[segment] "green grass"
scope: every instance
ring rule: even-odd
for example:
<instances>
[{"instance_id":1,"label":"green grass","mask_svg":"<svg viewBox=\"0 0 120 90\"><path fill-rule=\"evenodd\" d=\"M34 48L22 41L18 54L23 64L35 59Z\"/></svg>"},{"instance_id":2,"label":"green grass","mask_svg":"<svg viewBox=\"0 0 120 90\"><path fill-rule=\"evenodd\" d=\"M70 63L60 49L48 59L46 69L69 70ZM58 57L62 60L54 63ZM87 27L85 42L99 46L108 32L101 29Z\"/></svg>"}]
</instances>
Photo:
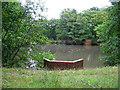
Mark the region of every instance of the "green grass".
<instances>
[{"instance_id":1,"label":"green grass","mask_svg":"<svg viewBox=\"0 0 120 90\"><path fill-rule=\"evenodd\" d=\"M17 68L19 69L13 68L9 69L7 68L3 68L2 85L3 88L117 88L118 86L118 67L102 67L104 68L92 69L74 70L61 70L63 71L58 70L54 71L42 70L29 70L23 69Z\"/></svg>"}]
</instances>

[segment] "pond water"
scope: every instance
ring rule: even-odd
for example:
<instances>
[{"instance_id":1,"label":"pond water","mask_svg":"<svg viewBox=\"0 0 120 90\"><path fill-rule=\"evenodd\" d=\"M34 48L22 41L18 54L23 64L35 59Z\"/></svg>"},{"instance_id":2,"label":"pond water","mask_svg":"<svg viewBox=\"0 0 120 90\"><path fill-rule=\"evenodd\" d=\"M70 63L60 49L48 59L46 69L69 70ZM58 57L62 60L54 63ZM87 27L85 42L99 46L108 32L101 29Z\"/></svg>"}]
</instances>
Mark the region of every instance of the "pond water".
<instances>
[{"instance_id":1,"label":"pond water","mask_svg":"<svg viewBox=\"0 0 120 90\"><path fill-rule=\"evenodd\" d=\"M92 46L76 45L63 45L59 44L61 45L51 44L48 44L40 46L43 52L44 51L49 51L53 54L56 54L56 58L54 59L59 60L66 60L64 61L69 60L73 60L82 59L80 58L84 59L84 68L96 68L103 67L103 61L99 60L99 57L104 55L100 52L100 47L98 46Z\"/></svg>"}]
</instances>

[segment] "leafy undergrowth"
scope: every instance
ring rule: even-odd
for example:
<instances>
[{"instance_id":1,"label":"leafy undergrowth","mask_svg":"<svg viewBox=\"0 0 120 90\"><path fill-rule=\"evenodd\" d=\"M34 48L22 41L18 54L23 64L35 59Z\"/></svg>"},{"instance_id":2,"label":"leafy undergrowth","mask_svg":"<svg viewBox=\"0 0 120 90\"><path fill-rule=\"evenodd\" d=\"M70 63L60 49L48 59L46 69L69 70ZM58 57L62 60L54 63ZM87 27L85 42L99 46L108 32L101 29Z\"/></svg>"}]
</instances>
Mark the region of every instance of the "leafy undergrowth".
<instances>
[{"instance_id":1,"label":"leafy undergrowth","mask_svg":"<svg viewBox=\"0 0 120 90\"><path fill-rule=\"evenodd\" d=\"M102 68L92 69L74 70L61 70L63 71L57 70L53 71L43 70L31 70L23 69L17 68L19 69L13 68L9 69L7 68L3 68L2 85L3 88L117 88L118 86L118 67L104 67Z\"/></svg>"}]
</instances>

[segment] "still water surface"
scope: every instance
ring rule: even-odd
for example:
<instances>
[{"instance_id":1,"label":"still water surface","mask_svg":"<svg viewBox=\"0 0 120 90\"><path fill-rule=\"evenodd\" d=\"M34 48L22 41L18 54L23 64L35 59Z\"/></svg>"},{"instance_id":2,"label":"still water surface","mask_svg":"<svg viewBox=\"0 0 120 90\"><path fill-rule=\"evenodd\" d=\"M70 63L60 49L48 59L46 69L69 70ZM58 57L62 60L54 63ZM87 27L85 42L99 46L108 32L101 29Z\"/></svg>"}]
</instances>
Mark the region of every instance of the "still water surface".
<instances>
[{"instance_id":1,"label":"still water surface","mask_svg":"<svg viewBox=\"0 0 120 90\"><path fill-rule=\"evenodd\" d=\"M81 58L84 59L84 68L94 68L103 67L103 61L99 60L99 57L103 55L100 51L100 50L99 46L91 46L75 45L61 45L49 44L45 44L47 45L42 45L41 47L42 51L49 51L53 54L56 54L56 58L54 59L59 60L76 60Z\"/></svg>"}]
</instances>

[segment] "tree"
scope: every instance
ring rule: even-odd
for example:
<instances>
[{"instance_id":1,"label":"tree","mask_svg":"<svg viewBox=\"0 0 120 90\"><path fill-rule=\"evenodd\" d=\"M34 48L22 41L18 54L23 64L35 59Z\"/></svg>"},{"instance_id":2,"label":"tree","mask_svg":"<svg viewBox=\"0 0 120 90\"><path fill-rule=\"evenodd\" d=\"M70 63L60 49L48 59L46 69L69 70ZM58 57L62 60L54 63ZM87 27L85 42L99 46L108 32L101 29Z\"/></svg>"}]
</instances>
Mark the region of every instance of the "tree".
<instances>
[{"instance_id":1,"label":"tree","mask_svg":"<svg viewBox=\"0 0 120 90\"><path fill-rule=\"evenodd\" d=\"M108 11L108 17L107 21L95 28L96 31L99 38L99 41L104 42L101 44L101 48L104 53L108 55L103 57L101 57L103 58L101 59L106 61L106 64L111 65L115 65L120 63L120 33L119 29L120 31L120 25L119 27L120 23L120 13L119 15L120 11L120 2L116 3L112 6L110 7L109 7L107 11Z\"/></svg>"},{"instance_id":2,"label":"tree","mask_svg":"<svg viewBox=\"0 0 120 90\"><path fill-rule=\"evenodd\" d=\"M33 11L34 13L37 11L33 9L35 8L31 8L34 6L34 3L30 2L26 3L26 5L24 6L17 2L3 2L2 5L2 21L3 19L2 30L3 34L2 35L2 48L3 46L2 53L2 60L3 66L8 67L20 67L25 65L28 60L29 54L28 55L29 48L35 48L34 43L41 44L45 43L48 39L44 36L43 36L41 32L39 32L40 30L35 29L36 20L32 17L33 15Z\"/></svg>"},{"instance_id":3,"label":"tree","mask_svg":"<svg viewBox=\"0 0 120 90\"><path fill-rule=\"evenodd\" d=\"M90 38L97 39L96 33L97 32L93 29L100 24L101 24L106 20L107 16L106 9L100 9L96 7L92 7L94 8L91 8L82 12L85 12L83 13L85 18L86 18L88 22L86 22L90 25L88 27L92 34L92 37Z\"/></svg>"},{"instance_id":4,"label":"tree","mask_svg":"<svg viewBox=\"0 0 120 90\"><path fill-rule=\"evenodd\" d=\"M44 19L44 21L40 23L38 27L40 27L44 29L42 32L43 34L44 35L50 39L56 40L57 36L56 38L56 31L55 31L57 27L56 26L58 25L59 21L58 19L52 19L50 20Z\"/></svg>"},{"instance_id":5,"label":"tree","mask_svg":"<svg viewBox=\"0 0 120 90\"><path fill-rule=\"evenodd\" d=\"M66 40L67 39L74 39L72 38L73 34L72 36L73 32L72 34L73 28L72 27L74 22L76 22L77 13L75 9L65 9L61 12L59 24L58 23L56 31L58 39Z\"/></svg>"},{"instance_id":6,"label":"tree","mask_svg":"<svg viewBox=\"0 0 120 90\"><path fill-rule=\"evenodd\" d=\"M94 28L99 24L101 24L106 20L107 14L106 16L106 11L95 7L92 7L94 8L90 8L89 10L82 11L84 12L76 13L78 12L74 9L64 9L61 13L59 22L57 26L56 32L57 34L57 38L63 40L71 40L76 43L77 42L79 42L85 39L94 39L92 40L96 39L95 40L97 39L96 32L95 30L94 32Z\"/></svg>"}]
</instances>

